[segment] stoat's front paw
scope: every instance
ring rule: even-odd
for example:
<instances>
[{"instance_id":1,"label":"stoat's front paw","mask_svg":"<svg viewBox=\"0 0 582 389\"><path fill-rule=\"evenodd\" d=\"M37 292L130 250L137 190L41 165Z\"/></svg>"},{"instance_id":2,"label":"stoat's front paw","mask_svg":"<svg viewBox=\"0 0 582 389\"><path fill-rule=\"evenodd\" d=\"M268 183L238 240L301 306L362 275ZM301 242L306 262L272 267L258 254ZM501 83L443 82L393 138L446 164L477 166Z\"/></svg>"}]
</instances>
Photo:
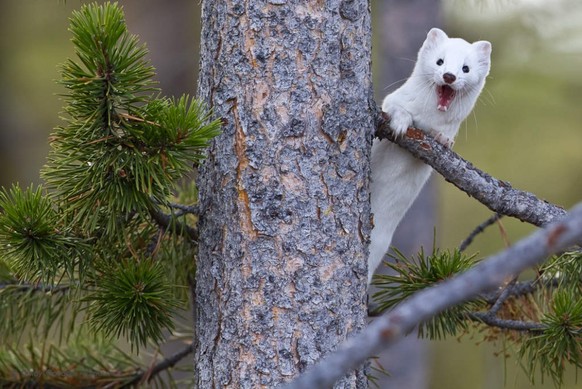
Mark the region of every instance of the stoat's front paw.
<instances>
[{"instance_id":1,"label":"stoat's front paw","mask_svg":"<svg viewBox=\"0 0 582 389\"><path fill-rule=\"evenodd\" d=\"M435 139L437 142L448 148L452 148L454 144L454 140L449 139L449 138L444 135L439 131L431 130L430 133Z\"/></svg>"},{"instance_id":2,"label":"stoat's front paw","mask_svg":"<svg viewBox=\"0 0 582 389\"><path fill-rule=\"evenodd\" d=\"M390 127L394 132L396 136L400 136L404 135L409 127L411 127L413 122L412 117L408 111L397 105L392 105L394 106L383 107L383 110L389 115L390 119Z\"/></svg>"}]
</instances>

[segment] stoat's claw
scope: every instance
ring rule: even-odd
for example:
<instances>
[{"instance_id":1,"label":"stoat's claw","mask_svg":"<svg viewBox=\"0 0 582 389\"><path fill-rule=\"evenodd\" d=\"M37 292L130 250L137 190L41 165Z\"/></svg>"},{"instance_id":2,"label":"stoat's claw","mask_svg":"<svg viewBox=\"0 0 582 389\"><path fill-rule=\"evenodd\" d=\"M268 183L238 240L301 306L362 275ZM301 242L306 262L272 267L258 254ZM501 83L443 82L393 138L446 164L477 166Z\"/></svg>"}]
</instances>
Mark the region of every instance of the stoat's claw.
<instances>
[{"instance_id":1,"label":"stoat's claw","mask_svg":"<svg viewBox=\"0 0 582 389\"><path fill-rule=\"evenodd\" d=\"M441 133L442 132L432 130L430 133L434 137L437 142L448 148L452 148L454 144L454 140L452 140L447 137Z\"/></svg>"}]
</instances>

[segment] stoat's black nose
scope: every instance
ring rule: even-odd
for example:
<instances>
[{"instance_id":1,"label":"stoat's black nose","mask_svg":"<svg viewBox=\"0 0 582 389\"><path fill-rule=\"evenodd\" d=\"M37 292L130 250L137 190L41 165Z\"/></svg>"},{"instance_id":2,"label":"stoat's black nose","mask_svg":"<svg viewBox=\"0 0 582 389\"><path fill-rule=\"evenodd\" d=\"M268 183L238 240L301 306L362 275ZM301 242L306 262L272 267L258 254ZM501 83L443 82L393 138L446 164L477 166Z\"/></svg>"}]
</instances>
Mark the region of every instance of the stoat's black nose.
<instances>
[{"instance_id":1,"label":"stoat's black nose","mask_svg":"<svg viewBox=\"0 0 582 389\"><path fill-rule=\"evenodd\" d=\"M443 80L448 84L452 84L456 79L456 76L451 73L445 73L443 76Z\"/></svg>"}]
</instances>

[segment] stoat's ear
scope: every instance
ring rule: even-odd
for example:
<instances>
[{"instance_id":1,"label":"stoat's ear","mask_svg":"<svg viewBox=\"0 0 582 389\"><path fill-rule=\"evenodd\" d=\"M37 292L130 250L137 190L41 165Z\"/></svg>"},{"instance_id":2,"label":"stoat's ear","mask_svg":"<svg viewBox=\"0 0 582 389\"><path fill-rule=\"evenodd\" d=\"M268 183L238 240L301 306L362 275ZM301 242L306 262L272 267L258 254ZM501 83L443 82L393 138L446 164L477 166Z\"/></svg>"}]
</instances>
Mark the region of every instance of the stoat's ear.
<instances>
[{"instance_id":1,"label":"stoat's ear","mask_svg":"<svg viewBox=\"0 0 582 389\"><path fill-rule=\"evenodd\" d=\"M433 28L428 32L427 37L423 44L423 49L428 50L432 49L440 44L448 38L447 34L445 32L438 28Z\"/></svg>"},{"instance_id":2,"label":"stoat's ear","mask_svg":"<svg viewBox=\"0 0 582 389\"><path fill-rule=\"evenodd\" d=\"M483 65L489 67L490 65L490 57L492 49L491 43L487 41L477 41L472 44L477 54L478 62Z\"/></svg>"},{"instance_id":3,"label":"stoat's ear","mask_svg":"<svg viewBox=\"0 0 582 389\"><path fill-rule=\"evenodd\" d=\"M490 56L492 50L492 46L490 42L486 41L477 41L472 44L480 55L488 57Z\"/></svg>"},{"instance_id":4,"label":"stoat's ear","mask_svg":"<svg viewBox=\"0 0 582 389\"><path fill-rule=\"evenodd\" d=\"M438 28L433 28L428 32L427 37L427 39L430 40L434 41L443 40L448 38L448 36L445 32Z\"/></svg>"}]
</instances>

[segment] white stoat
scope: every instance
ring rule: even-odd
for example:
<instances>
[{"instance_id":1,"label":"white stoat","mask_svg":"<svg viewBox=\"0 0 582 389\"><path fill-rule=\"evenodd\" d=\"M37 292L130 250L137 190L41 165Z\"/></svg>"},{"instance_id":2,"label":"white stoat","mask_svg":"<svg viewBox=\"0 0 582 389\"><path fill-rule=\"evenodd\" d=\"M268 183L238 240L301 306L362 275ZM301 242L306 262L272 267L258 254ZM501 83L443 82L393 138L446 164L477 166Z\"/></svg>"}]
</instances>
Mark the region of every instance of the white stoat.
<instances>
[{"instance_id":1,"label":"white stoat","mask_svg":"<svg viewBox=\"0 0 582 389\"><path fill-rule=\"evenodd\" d=\"M491 43L484 41L479 41L471 44L462 39L448 37L445 32L437 28L432 28L418 53L417 61L411 75L403 85L384 99L381 109L391 117L390 126L398 136L406 133L408 127L413 126L429 131L435 135L440 142L451 145L457 133L461 123L471 111L483 87L490 68ZM371 208L374 215L374 227L371 234L370 253L368 263L368 283L390 245L395 229L427 180L432 170L429 166L418 160L388 140L382 141L375 139L372 147L371 164Z\"/></svg>"}]
</instances>

